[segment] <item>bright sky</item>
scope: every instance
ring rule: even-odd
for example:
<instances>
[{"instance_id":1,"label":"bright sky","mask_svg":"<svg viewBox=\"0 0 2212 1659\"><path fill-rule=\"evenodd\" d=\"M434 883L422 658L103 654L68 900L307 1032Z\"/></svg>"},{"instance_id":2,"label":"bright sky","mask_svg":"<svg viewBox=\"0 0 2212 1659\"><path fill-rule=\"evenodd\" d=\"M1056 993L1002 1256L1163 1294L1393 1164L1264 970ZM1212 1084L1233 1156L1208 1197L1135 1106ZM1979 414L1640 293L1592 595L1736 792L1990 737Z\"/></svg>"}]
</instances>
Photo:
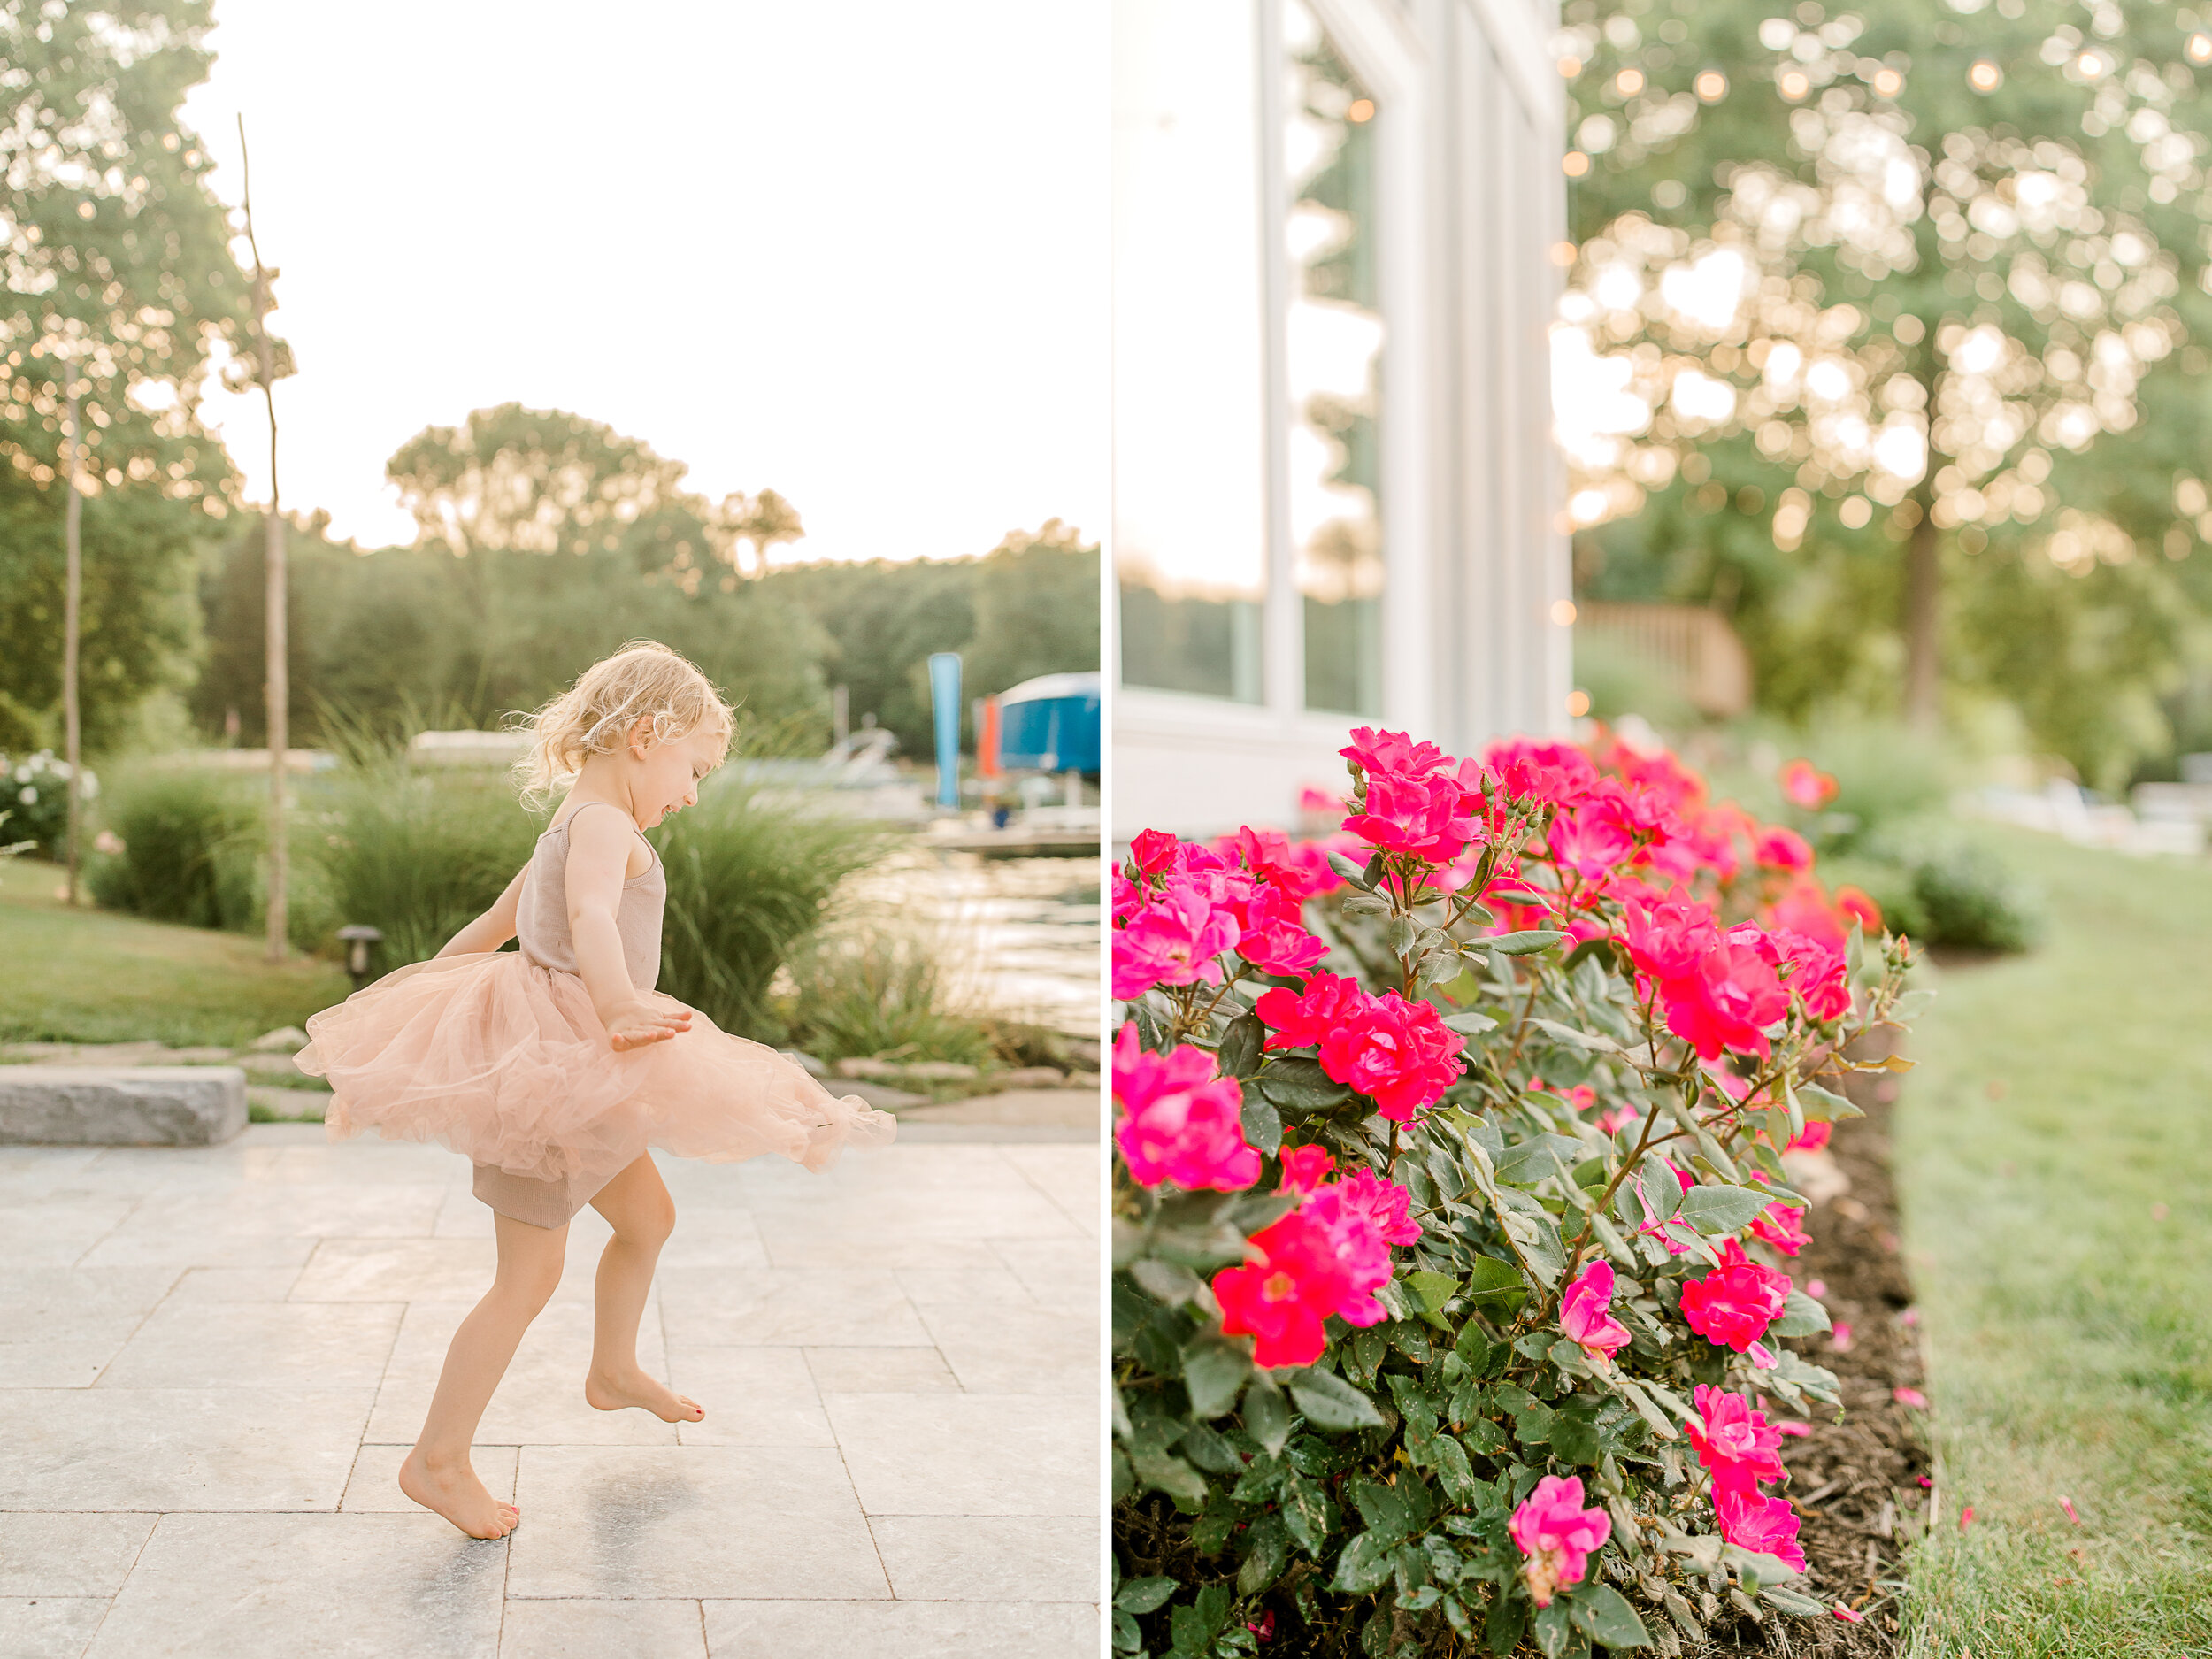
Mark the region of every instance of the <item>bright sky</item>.
<instances>
[{"instance_id":1,"label":"bright sky","mask_svg":"<svg viewBox=\"0 0 2212 1659\"><path fill-rule=\"evenodd\" d=\"M365 548L412 540L412 524L382 479L385 460L418 431L509 400L583 413L689 465L691 486L711 497L772 486L800 508L809 534L778 560L979 555L1009 530L1058 516L1097 536L1108 518L1109 60L1106 5L979 0L924 7L887 0L818 6L781 0L641 0L620 9L563 1L386 0L370 12L282 0L217 0L212 78L188 98L185 113L219 164L214 188L238 202L236 113L246 113L261 251L280 271L275 328L294 345L301 373L277 387L286 509L323 508ZM266 427L257 399L207 398L254 499L267 500Z\"/></svg>"}]
</instances>

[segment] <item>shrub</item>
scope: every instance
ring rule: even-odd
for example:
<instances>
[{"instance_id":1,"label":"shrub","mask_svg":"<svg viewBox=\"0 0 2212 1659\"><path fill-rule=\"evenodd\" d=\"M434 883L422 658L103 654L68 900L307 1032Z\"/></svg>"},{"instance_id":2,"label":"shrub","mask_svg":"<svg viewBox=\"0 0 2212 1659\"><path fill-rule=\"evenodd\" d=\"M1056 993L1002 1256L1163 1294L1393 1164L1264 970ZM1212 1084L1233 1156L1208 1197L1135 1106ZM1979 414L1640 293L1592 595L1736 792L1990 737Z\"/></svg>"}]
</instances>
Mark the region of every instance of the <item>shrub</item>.
<instances>
[{"instance_id":1,"label":"shrub","mask_svg":"<svg viewBox=\"0 0 2212 1659\"><path fill-rule=\"evenodd\" d=\"M739 778L730 776L703 795L696 805L671 819L657 842L669 876L660 988L698 1009L724 1027L762 1041L781 1041L787 1031L768 995L779 967L821 923L841 881L882 854L886 833L874 826L771 803Z\"/></svg>"},{"instance_id":2,"label":"shrub","mask_svg":"<svg viewBox=\"0 0 2212 1659\"><path fill-rule=\"evenodd\" d=\"M106 812L110 830L122 842L119 851L94 857L87 869L88 886L97 904L160 921L241 931L253 927L257 899L254 859L264 841L263 820L237 780L192 770L144 770L123 774Z\"/></svg>"},{"instance_id":3,"label":"shrub","mask_svg":"<svg viewBox=\"0 0 2212 1659\"><path fill-rule=\"evenodd\" d=\"M491 906L529 857L546 819L522 808L502 774L458 769L426 772L411 768L399 750L357 744L339 775L318 792L311 818L313 860L321 867L330 911L338 925L368 925L382 931L380 965L385 971L434 956L460 927Z\"/></svg>"},{"instance_id":4,"label":"shrub","mask_svg":"<svg viewBox=\"0 0 2212 1659\"><path fill-rule=\"evenodd\" d=\"M1364 728L1354 733L1352 814L1327 848L1247 830L1209 849L1146 833L1114 885L1114 994L1129 1010L1118 1038L1112 1385L1116 1649L1125 1654L1249 1655L1264 1632L1299 1653L1383 1659L1455 1650L1560 1655L1702 1640L1690 1602L1717 1594L1807 1617L1830 1613L1802 1589L1795 1512L1760 1485L1780 1478L1779 1432L1747 1395L1755 1388L1801 1412L1839 1404L1837 1380L1787 1345L1828 1328L1827 1314L1778 1264L1801 1248L1804 1210L1778 1155L1855 1111L1830 1085L1843 1073L1904 1064L1844 1059L1852 1039L1909 1016L1902 942L1869 943L1809 871L1809 854L1723 805L1669 757L1557 744L1501 744L1477 764Z\"/></svg>"},{"instance_id":5,"label":"shrub","mask_svg":"<svg viewBox=\"0 0 2212 1659\"><path fill-rule=\"evenodd\" d=\"M0 752L0 807L10 813L10 842L28 839L36 842L40 855L58 863L65 857L69 764L49 750L12 757ZM87 767L81 780L81 814L86 814L99 791L99 778Z\"/></svg>"},{"instance_id":6,"label":"shrub","mask_svg":"<svg viewBox=\"0 0 2212 1659\"><path fill-rule=\"evenodd\" d=\"M2043 920L2040 907L2002 859L1989 849L1962 839L1924 856L1911 867L1912 891L1924 918L1925 942L1967 949L2014 952L2029 949L2040 936Z\"/></svg>"},{"instance_id":7,"label":"shrub","mask_svg":"<svg viewBox=\"0 0 2212 1659\"><path fill-rule=\"evenodd\" d=\"M790 1039L810 1053L825 1059L860 1056L918 1061L946 1061L981 1066L992 1064L998 1052L992 1029L968 1008L950 983L939 952L915 932L878 923L826 933L790 965L798 989L790 1017Z\"/></svg>"}]
</instances>

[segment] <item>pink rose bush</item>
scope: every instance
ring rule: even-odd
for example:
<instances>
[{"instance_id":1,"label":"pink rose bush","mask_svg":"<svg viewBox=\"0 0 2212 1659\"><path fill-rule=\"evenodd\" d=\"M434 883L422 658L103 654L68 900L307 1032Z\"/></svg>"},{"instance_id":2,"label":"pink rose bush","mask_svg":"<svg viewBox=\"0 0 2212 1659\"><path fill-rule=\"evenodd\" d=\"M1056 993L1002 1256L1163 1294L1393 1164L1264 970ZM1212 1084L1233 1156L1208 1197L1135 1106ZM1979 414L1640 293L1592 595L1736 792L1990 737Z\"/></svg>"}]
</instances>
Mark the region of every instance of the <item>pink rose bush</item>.
<instances>
[{"instance_id":1,"label":"pink rose bush","mask_svg":"<svg viewBox=\"0 0 2212 1659\"><path fill-rule=\"evenodd\" d=\"M1118 1511L1148 1540L1187 1536L1197 1577L1135 1580L1117 1601L1118 1649L1189 1647L1192 1632L1264 1631L1310 1646L1314 1617L1397 1652L1560 1647L1578 1630L1616 1647L1648 1642L1672 1586L1696 1594L1712 1571L1793 1615L1828 1606L1775 1579L1806 1569L1779 1446L1839 1394L1834 1378L1792 1345L1830 1328L1816 1297L1796 1293L1786 1264L1806 1247L1812 1207L1791 1187L1781 1152L1821 1146L1848 1103L1854 1038L1896 1022L1911 955L1861 895L1827 889L1804 836L1717 801L1677 758L1618 742L1511 741L1459 757L1409 733L1357 727L1343 749L1349 788L1305 792L1306 840L1254 825L1202 841L1148 830L1112 877L1115 1137L1114 1475ZM1817 774L1790 796L1805 811L1825 803Z\"/></svg>"}]
</instances>

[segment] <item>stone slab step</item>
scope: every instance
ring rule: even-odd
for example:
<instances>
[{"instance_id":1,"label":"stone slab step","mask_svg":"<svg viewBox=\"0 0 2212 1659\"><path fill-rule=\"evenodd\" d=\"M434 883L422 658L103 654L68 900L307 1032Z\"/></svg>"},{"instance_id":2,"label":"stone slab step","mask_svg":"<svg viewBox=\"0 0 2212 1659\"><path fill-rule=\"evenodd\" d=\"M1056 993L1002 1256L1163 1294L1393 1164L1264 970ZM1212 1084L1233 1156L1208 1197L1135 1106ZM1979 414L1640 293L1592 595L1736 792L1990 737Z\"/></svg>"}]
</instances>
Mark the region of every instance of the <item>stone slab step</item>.
<instances>
[{"instance_id":1,"label":"stone slab step","mask_svg":"<svg viewBox=\"0 0 2212 1659\"><path fill-rule=\"evenodd\" d=\"M244 1072L234 1066L104 1066L34 1064L0 1066L0 1143L73 1145L212 1145L229 1141L244 1128L248 1120Z\"/></svg>"}]
</instances>

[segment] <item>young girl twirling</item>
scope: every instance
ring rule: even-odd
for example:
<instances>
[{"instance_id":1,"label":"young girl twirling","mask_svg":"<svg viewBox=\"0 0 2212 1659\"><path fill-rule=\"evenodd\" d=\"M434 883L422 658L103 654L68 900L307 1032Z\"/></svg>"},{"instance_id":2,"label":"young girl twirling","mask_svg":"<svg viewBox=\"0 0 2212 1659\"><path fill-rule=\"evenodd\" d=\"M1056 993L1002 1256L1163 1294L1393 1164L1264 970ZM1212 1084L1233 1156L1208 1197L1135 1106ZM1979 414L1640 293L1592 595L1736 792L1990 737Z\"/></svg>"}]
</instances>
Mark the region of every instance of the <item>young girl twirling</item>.
<instances>
[{"instance_id":1,"label":"young girl twirling","mask_svg":"<svg viewBox=\"0 0 2212 1659\"><path fill-rule=\"evenodd\" d=\"M641 1407L670 1422L702 1420L703 1410L640 1368L634 1342L658 1253L674 1225L673 1203L647 1148L719 1163L772 1152L820 1171L849 1143L885 1145L895 1122L855 1096L834 1098L800 1066L656 990L666 874L642 831L695 801L699 781L727 756L733 715L695 667L663 646L636 642L595 664L533 717L530 750L518 767L527 803L567 792L529 860L488 910L460 930L434 960L403 967L311 1019L300 1068L332 1083L326 1129L334 1141L373 1129L385 1138L438 1141L472 1159L474 1194L494 1210L498 1256L494 1285L455 1333L423 1430L398 1474L402 1491L474 1537L500 1538L518 1523L518 1510L491 1497L468 1461L473 1432L522 1336L562 1277L569 1219L588 1202L614 1228L597 1270L594 1349L584 1394L599 1409Z\"/></svg>"}]
</instances>

